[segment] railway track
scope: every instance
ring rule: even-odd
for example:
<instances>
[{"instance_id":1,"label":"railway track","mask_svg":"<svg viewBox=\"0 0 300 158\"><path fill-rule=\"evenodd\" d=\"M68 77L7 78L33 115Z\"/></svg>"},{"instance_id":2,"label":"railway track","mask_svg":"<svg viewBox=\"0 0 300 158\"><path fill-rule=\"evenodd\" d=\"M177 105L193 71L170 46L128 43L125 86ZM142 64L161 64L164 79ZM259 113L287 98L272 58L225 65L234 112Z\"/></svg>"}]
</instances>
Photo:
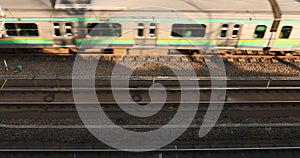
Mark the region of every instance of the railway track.
<instances>
[{"instance_id":1,"label":"railway track","mask_svg":"<svg viewBox=\"0 0 300 158\"><path fill-rule=\"evenodd\" d=\"M298 96L299 92L299 89L284 90L278 89L264 90L266 89L258 90L247 90L240 89L242 90L227 90L226 95L221 94L215 99L211 100L211 91L200 91L200 98L196 101L203 104L214 103L280 103L299 103L300 101ZM187 95L190 95L191 98L186 98L183 100L181 100L181 91L177 90L167 91L169 92L166 97L166 101L162 100L158 101L151 101L151 97L149 97L148 90L131 90L132 92L128 98L128 90L121 90L117 91L113 94L110 89L106 91L100 91L96 93L99 98L99 103L104 104L116 104L117 102L120 104L129 104L132 102L136 102L140 104L155 103L153 104L166 103L170 103L177 104L181 103L186 104L190 104L195 103L196 100L192 96L198 95L199 91L193 90L186 90L189 92L183 92ZM39 104L43 103L46 104L52 102L51 104L70 104L74 103L73 92L69 90L67 91L59 90L55 91L51 90L35 90L37 91L23 89L21 90L15 90L2 92L0 97L1 101L0 104L21 104L27 102L31 104ZM91 95L95 92L88 90L76 92L85 95ZM90 102L82 100L75 103L84 104L88 104L92 105L98 102ZM114 94L123 95L125 96L117 99L118 101L115 100ZM157 90L156 93L162 95L164 93ZM156 99L160 99L157 95Z\"/></svg>"},{"instance_id":2,"label":"railway track","mask_svg":"<svg viewBox=\"0 0 300 158\"><path fill-rule=\"evenodd\" d=\"M275 111L273 106L273 111L266 110L264 111L260 110L256 111L252 108L252 112L241 108L237 111L233 111L227 110L223 111L218 123L214 127L210 134L202 139L198 139L197 135L203 116L203 112L196 116L195 122L191 125L183 136L171 144L165 147L165 149L171 149L178 148L182 152L189 149L196 150L213 150L217 148L225 150L230 150L230 148L240 148L247 147L248 149L252 148L285 147L295 148L300 145L298 140L299 122L293 122L292 116L297 116L298 111L285 109L284 112L278 109ZM83 125L76 114L76 112L72 114L69 112L56 110L44 112L34 112L26 111L18 112L16 110L9 112L3 111L1 115L0 131L0 135L4 136L0 144L1 151L31 151L35 152L40 151L51 151L51 149L55 151L85 151L104 151L109 147L96 139L87 131L86 127L93 128L103 128L114 129L114 126L96 125ZM133 121L133 118L122 115L120 111L108 111L106 114L113 120L124 124L118 124L119 127L134 131L147 130L154 130L160 127L168 121L167 115L171 117L171 112L164 111L158 115L151 119L162 124L127 124L126 121ZM180 128L180 125L176 126L165 126L168 128ZM145 122L147 120L135 120ZM242 120L246 120L244 123ZM287 119L289 117L292 119Z\"/></svg>"},{"instance_id":3,"label":"railway track","mask_svg":"<svg viewBox=\"0 0 300 158\"><path fill-rule=\"evenodd\" d=\"M219 92L216 97L212 98L212 89L200 89L190 88L184 89L180 88L168 89L151 89L150 93L152 97L149 96L149 89L140 88L133 88L129 90L125 88L115 89L113 93L111 88L96 89L96 93L92 90L88 89L70 89L72 88L64 89L33 89L29 88L21 89L7 89L1 91L0 104L21 104L25 102L28 102L32 104L40 104L44 102L54 104L69 104L74 102L73 92L76 91L76 95L91 95L96 94L100 103L103 104L130 104L132 101L140 104L147 104L151 102L152 104L169 103L177 104L181 103L186 104L191 104L197 102L205 104L212 103L284 103L299 103L299 88L286 88L278 87L269 89L265 88L249 87L226 89L226 93ZM85 100L75 102L81 104L88 104L92 105L96 103ZM186 98L180 98L184 94Z\"/></svg>"},{"instance_id":4,"label":"railway track","mask_svg":"<svg viewBox=\"0 0 300 158\"><path fill-rule=\"evenodd\" d=\"M244 50L220 50L219 53L211 52L204 52L197 54L181 54L175 53L167 54L163 53L160 55L157 54L153 55L149 52L149 54L147 55L125 54L114 54L92 53L82 53L78 54L62 53L7 53L0 53L0 56L3 56L5 59L16 56L18 57L22 56L38 57L74 57L77 55L83 57L97 57L101 61L125 61L129 62L136 61L145 61L166 62L170 62L191 61L195 62L200 61L206 61L213 57L217 56L225 61L233 62L231 61L240 62L262 62L266 61L277 62L283 61L288 62L300 62L300 52L287 52L289 53L277 51L271 52L262 51Z\"/></svg>"},{"instance_id":5,"label":"railway track","mask_svg":"<svg viewBox=\"0 0 300 158\"><path fill-rule=\"evenodd\" d=\"M166 77L133 77L129 87L123 87L122 81L129 78L117 78L120 82L115 91L120 94L130 92L130 98L123 98L122 104L130 105L135 102L143 106L151 101L149 94L149 87L155 83L159 83L165 87L152 87L151 91L159 94L166 90L167 96L166 101L166 105L162 111L158 116L171 116L177 108L179 103L183 103L187 106L194 103L187 100L181 101L180 98L181 93L187 93L191 96L200 93L200 98L198 102L200 115L195 118L203 118L203 114L210 102L217 103L224 101L224 105L223 117L227 116L231 116L237 120L252 117L257 119L267 117L275 118L296 116L299 112L299 92L300 90L298 77L286 78L287 77L279 78L218 78L218 80L227 82L227 87L220 85L212 87L211 82L211 78L200 78L194 79L201 85L197 88L187 85L181 86L178 81L178 78ZM2 112L1 118L11 118L8 120L13 120L17 118L24 119L33 118L33 112L39 111L39 116L35 117L43 120L42 114L49 118L57 116L62 120L71 120L62 117L65 115L71 116L67 112L76 112L72 93L75 91L87 95L91 94L91 89L83 87L75 89L71 89L72 81L70 78L61 79L56 78L40 79L13 79L12 77L0 91L0 108ZM237 146L261 147L269 147L267 145L287 147L296 147L300 145L296 135L299 128L299 122L282 122L240 123L232 122L230 123L218 123L214 129L213 133L205 139L204 143L197 143L194 139L189 137L189 141L178 140L165 148L193 149L200 150L206 147L213 149L220 148L228 145L228 150L233 146L236 148L231 150L235 153L239 150ZM3 122L0 125L0 135L8 133L18 137L28 137L28 133L42 133L48 131L63 133L67 138L77 130L86 130L84 125L78 124L68 124L62 126L58 124L40 124L36 125L29 122L21 125ZM93 144L99 142L86 131L83 137L90 139L83 139L82 135L75 138L79 140L55 140L42 137L42 141L37 141L26 145L26 141L13 147L20 152L26 147L34 153L34 145L44 149L54 148L55 152L59 148L66 148L78 149L80 148L102 150L105 145L96 146L98 145L80 146L82 140L89 140ZM109 77L97 78L95 90L98 96L100 102L111 117L117 120L128 118L120 114L113 96ZM158 129L160 124L137 126L133 124L123 124L122 127L134 130ZM227 90L226 95L221 95L215 100L210 100L212 90ZM86 107L86 112L94 111L93 106L97 102L79 102L78 104ZM294 133L294 136L280 136L283 138L274 139L278 133ZM198 131L200 125L196 124L192 124L188 130ZM49 146L45 144L46 140L63 145ZM16 138L9 138L13 140L7 141L7 147L12 147L9 143L14 145ZM243 139L244 135L250 135L248 140ZM255 142L251 142L251 137L256 138ZM181 78L181 80L189 81L189 78ZM192 131L187 135L195 136ZM70 142L64 145L63 141ZM79 78L82 80L91 78ZM164 102L157 101L157 104ZM72 132L67 130L75 130ZM71 118L74 119L74 114ZM137 110L133 108L132 111ZM160 121L164 122L158 117Z\"/></svg>"},{"instance_id":6,"label":"railway track","mask_svg":"<svg viewBox=\"0 0 300 158\"><path fill-rule=\"evenodd\" d=\"M187 71L191 65L195 71L197 76L202 77L209 77L211 75L207 68L215 68L215 72L222 72L222 70L213 66L216 64L223 64L219 62L223 62L226 69L226 75L229 77L250 77L254 76L261 77L290 76L299 76L299 57L281 56L252 56L245 55L230 57L230 55L225 59L217 58L214 56L209 57L209 55L205 58L198 56L174 56L134 56L130 55L122 57L115 55L83 55L79 58L84 60L88 63L99 60L96 72L96 76L112 76L112 71L114 66L120 66L126 69L134 71L133 76L177 76L169 69L174 69L179 71L188 76ZM63 75L68 76L72 76L73 68L75 57L43 56L36 57L23 55L24 56L2 56L1 59L6 59L8 66L8 71L4 70L6 69L4 65L0 68L5 76L0 77L4 79L9 78L25 78L38 79L55 78L59 79L64 77ZM16 70L18 66L22 66L24 70L17 72ZM141 64L137 69L136 64L137 64Z\"/></svg>"},{"instance_id":7,"label":"railway track","mask_svg":"<svg viewBox=\"0 0 300 158\"><path fill-rule=\"evenodd\" d=\"M18 158L30 156L31 157L46 157L44 158L53 157L74 157L72 158L79 157L85 158L92 157L108 157L112 158L125 157L129 157L133 158L144 157L154 158L159 157L159 158L178 157L187 157L191 158L202 157L207 157L211 158L220 157L230 157L261 158L272 158L276 157L281 158L287 157L292 158L296 158L300 156L299 148L287 148L283 147L265 148L244 148L230 148L226 149L222 148L202 149L196 149L198 150L190 149L183 150L179 149L170 149L158 150L145 153L141 152L123 152L111 149L107 150L83 149L85 150L67 150L69 149L59 150L52 149L44 150L25 150L27 149L19 150L1 150L0 156L10 157L14 157Z\"/></svg>"},{"instance_id":8,"label":"railway track","mask_svg":"<svg viewBox=\"0 0 300 158\"><path fill-rule=\"evenodd\" d=\"M249 117L259 118L264 117L275 117L273 118L297 116L299 112L299 88L294 86L298 81L292 79L290 83L285 77L286 82L277 81L277 86L265 87L265 80L257 81L257 87L242 87L243 83L233 82L229 87L225 88L227 90L224 110L221 115L229 116L236 119L249 119ZM1 90L2 95L0 108L3 112L1 116L5 118L5 111L9 116L13 113L23 112L27 119L33 116L33 111L41 111L38 118L42 119L44 114L47 119L51 115L55 115L62 119L62 114L66 115L66 112L76 112L72 95L72 88L40 88L20 87L12 85ZM295 130L299 129L299 122L280 122L278 123L219 123L214 128L218 130L227 129L222 132L234 129L239 130L232 133L236 136L237 133L254 132L256 128L259 130L268 131L275 128L277 132L284 131ZM111 94L111 90L107 84L100 84L96 90L98 93L100 101L108 115L117 120L129 118L119 114L121 110L116 107L118 107ZM177 99L180 98L181 89L174 83L164 79L168 96L166 104L161 113L157 115L157 120L162 122L161 117L172 116L181 101ZM61 126L53 124L51 125L40 125L28 124L16 125L3 123L0 128L10 130L58 130L81 129L85 129L85 126L76 124L74 125L70 124ZM147 82L150 86L153 81L138 80L130 89L133 94L139 94L143 100L135 100L131 98L131 102L121 102L121 104L129 105L137 102L142 105L150 102L149 98L149 89L144 87ZM187 86L182 88L192 94L196 91L200 91L199 112L205 112L210 102L210 92L212 89L206 81L200 88L195 88ZM146 125L140 126L124 124L124 128L133 129L156 129L162 125ZM94 105L98 104L98 102L79 102L78 104L85 107L86 113L97 110ZM288 142L292 144L287 145L297 146L298 141L295 139L276 140L279 144ZM178 146L202 148L203 145L184 143ZM55 96L53 101L43 99L50 94ZM125 92L129 89L121 87L115 91L121 93ZM232 141L233 137L230 141L226 140L229 145L231 143L238 144L244 140ZM86 94L89 93L90 89L76 89ZM199 129L199 124L190 125L190 129ZM187 111L189 105L194 103L186 101L184 104ZM166 89L159 88L154 90L157 94ZM270 144L270 140L261 143L260 145ZM211 102L220 102L220 100L214 100ZM203 115L201 115L195 118L203 118ZM19 114L12 118L21 117ZM217 141L221 144L227 142ZM131 111L137 110L132 107ZM221 89L225 87L218 87L214 89L222 88ZM105 99L101 101L101 96ZM284 85L290 85L285 88ZM97 125L93 128L99 128ZM253 147L258 144L252 144ZM16 96L14 98L8 96ZM221 99L225 99L222 95ZM158 104L164 102L156 102ZM9 133L15 133L10 131Z\"/></svg>"},{"instance_id":9,"label":"railway track","mask_svg":"<svg viewBox=\"0 0 300 158\"><path fill-rule=\"evenodd\" d=\"M297 129L299 129L299 125L297 126L291 123L286 125L273 123L263 124L264 123L256 124L231 124L217 124L209 134L203 138L199 138L198 134L200 125L193 125L188 129L178 138L173 142L163 148L164 149L181 149L182 151L190 149L197 151L198 150L213 150L217 148L225 150L230 150L230 148L263 148L274 148L278 147L287 148L299 148L300 144L297 140ZM87 127L94 130L98 128L103 130L109 129L113 130L113 127L103 126L99 125L91 127L93 125L31 125L5 125L1 124L1 135L7 135L5 142L1 142L0 145L1 151L9 150L13 151L14 150L47 150L51 149L56 150L88 150L103 151L111 148L100 141L91 134L86 128ZM144 126L137 127L133 125L118 125L122 128L132 131L148 131L157 129L157 127L144 125ZM289 132L295 132L290 136L285 136ZM120 135L114 135L114 137L120 137ZM174 129L178 129L181 127L176 127ZM107 135L108 137L112 137L112 135ZM279 136L279 133L284 134ZM17 139L24 138L21 140Z\"/></svg>"},{"instance_id":10,"label":"railway track","mask_svg":"<svg viewBox=\"0 0 300 158\"><path fill-rule=\"evenodd\" d=\"M274 62L279 62L279 60L283 60L287 62L300 62L300 56L298 53L290 54L292 53L287 54L283 54L273 53L269 54L259 53L245 53L239 51L227 52L223 51L219 54L212 53L196 54L171 54L151 55L149 52L149 55L130 55L120 54L122 55L116 54L98 54L94 53L78 54L56 53L29 53L7 54L0 54L4 59L15 57L23 57L21 56L28 57L68 57L66 58L79 56L82 57L97 57L101 61L125 61L129 62L136 61L152 61L159 62L190 61L194 62L208 60L213 57L217 57L225 61L248 62L263 62L267 60ZM245 51L248 52L250 51Z\"/></svg>"},{"instance_id":11,"label":"railway track","mask_svg":"<svg viewBox=\"0 0 300 158\"><path fill-rule=\"evenodd\" d=\"M88 76L84 77L68 76L20 76L4 75L0 77L0 84L2 81L2 87L0 90L4 90L8 88L28 87L33 88L68 88L72 87L72 81L86 81L93 80L95 83L95 88L102 87L111 87L112 79L116 87L122 87L127 86L126 88L145 87L149 87L154 84L158 83L166 87L194 86L189 84L190 80L198 83L199 87L211 87L213 81L224 83L226 84L220 86L233 87L244 87L248 86L255 87L263 87L267 88L276 87L298 87L300 84L300 77L296 76L292 77L252 77L187 77L160 76ZM125 83L129 80L129 87ZM181 80L184 85L179 84ZM216 83L215 86L219 86Z\"/></svg>"},{"instance_id":12,"label":"railway track","mask_svg":"<svg viewBox=\"0 0 300 158\"><path fill-rule=\"evenodd\" d=\"M118 99L118 104L123 104L130 105L136 103L143 105L150 103L155 104L165 103L169 105L177 105L182 102L187 106L192 104L196 101L201 106L205 107L210 103L224 103L229 107L253 107L253 105L260 107L264 105L282 105L282 107L297 108L300 101L298 95L300 90L298 77L288 78L280 77L272 79L268 78L249 78L245 79L237 78L217 78L216 81L225 81L228 85L216 85L212 87L210 78L196 78L198 79L163 77L136 77L131 79L129 87L124 86L123 81L126 81L126 78L117 78L120 82L115 85L114 91L112 91L110 77L96 78L95 85L95 89L85 88L87 87L77 88L72 88L72 80L59 78L29 80L31 79L10 79L0 91L0 108L4 110L11 106L19 107L18 109L27 109L32 106L41 107L52 107L67 106L69 110L71 106L74 107L74 99L73 92L84 95L96 93L98 97L98 102L88 101L77 102L77 105L93 105L99 103L106 107L117 105L115 94L123 97ZM187 84L189 80L194 80L199 83L199 87L191 87L194 85L179 85L183 79ZM161 96L166 93L165 100L161 99L156 101L151 99L150 94L155 94ZM158 83L165 87L149 87ZM186 94L186 96L191 96L182 100L181 97L182 94ZM211 98L212 92L216 92L217 97ZM197 96L199 100L194 100L192 96ZM90 78L81 78L82 80Z\"/></svg>"}]
</instances>

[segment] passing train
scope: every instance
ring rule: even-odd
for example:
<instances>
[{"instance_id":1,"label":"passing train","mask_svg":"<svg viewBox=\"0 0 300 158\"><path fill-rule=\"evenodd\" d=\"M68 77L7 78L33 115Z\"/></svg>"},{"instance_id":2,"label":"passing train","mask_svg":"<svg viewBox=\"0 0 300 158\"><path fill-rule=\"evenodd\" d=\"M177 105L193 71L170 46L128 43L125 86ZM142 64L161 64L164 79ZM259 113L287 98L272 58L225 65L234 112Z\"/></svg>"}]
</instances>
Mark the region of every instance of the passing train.
<instances>
[{"instance_id":1,"label":"passing train","mask_svg":"<svg viewBox=\"0 0 300 158\"><path fill-rule=\"evenodd\" d=\"M296 51L300 49L300 3L296 0L175 0L170 1L162 0L113 0L107 1L95 0L0 0L1 10L1 15L0 49L34 48L39 49L55 49L60 48L69 49L76 52L83 45L97 45L97 48L110 49L167 49L188 50L210 48L232 50L257 50L280 51Z\"/></svg>"}]
</instances>

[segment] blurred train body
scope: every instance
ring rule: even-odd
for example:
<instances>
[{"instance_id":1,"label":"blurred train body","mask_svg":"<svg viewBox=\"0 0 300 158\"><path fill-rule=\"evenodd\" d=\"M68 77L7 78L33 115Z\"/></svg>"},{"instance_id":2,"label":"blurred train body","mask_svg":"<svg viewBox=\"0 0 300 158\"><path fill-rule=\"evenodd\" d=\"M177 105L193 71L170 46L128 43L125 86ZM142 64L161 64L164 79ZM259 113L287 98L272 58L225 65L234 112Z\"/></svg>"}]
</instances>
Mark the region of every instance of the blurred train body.
<instances>
[{"instance_id":1,"label":"blurred train body","mask_svg":"<svg viewBox=\"0 0 300 158\"><path fill-rule=\"evenodd\" d=\"M0 0L0 4L4 15L1 19L1 26L0 48L5 49L28 48L37 48L41 49L48 48L63 48L75 50L86 47L96 47L100 49L159 49L198 50L210 48L216 49L290 51L296 51L300 49L300 2L293 0L214 0L210 1L204 0L175 0L171 1L161 0L113 0L109 1L91 0Z\"/></svg>"}]
</instances>

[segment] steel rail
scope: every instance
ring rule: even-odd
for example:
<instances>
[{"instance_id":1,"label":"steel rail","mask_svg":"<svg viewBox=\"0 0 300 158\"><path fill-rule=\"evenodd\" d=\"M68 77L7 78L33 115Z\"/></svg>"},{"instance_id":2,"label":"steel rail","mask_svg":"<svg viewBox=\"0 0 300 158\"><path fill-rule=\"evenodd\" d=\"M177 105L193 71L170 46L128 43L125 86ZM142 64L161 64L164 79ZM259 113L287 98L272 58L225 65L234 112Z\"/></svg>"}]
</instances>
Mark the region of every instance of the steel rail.
<instances>
[{"instance_id":1,"label":"steel rail","mask_svg":"<svg viewBox=\"0 0 300 158\"><path fill-rule=\"evenodd\" d=\"M211 124L205 125L198 124L188 125L181 124L169 125L46 125L48 124L42 125L27 124L23 125L5 124L1 123L3 124L0 124L0 128L15 129L87 129L85 128L94 129L116 129L122 127L120 128L133 129L157 129L162 127L172 129L182 129L180 128L196 129L203 128L212 128L210 127L217 128L283 128L296 127L300 127L300 123L229 123L210 125Z\"/></svg>"},{"instance_id":2,"label":"steel rail","mask_svg":"<svg viewBox=\"0 0 300 158\"><path fill-rule=\"evenodd\" d=\"M76 105L94 105L92 106L99 105L112 105L127 104L125 105L137 104L137 103L133 101L134 102L75 102L77 103L71 102L0 102L0 105ZM262 103L272 104L285 103L300 103L300 99L299 101L223 101L225 102L219 101L204 101L196 103L198 104L222 104L220 103L229 104L252 104L257 103L255 104ZM195 102L178 101L178 102L173 101L171 102L138 102L138 104L145 105L150 103L153 104L188 104L195 105Z\"/></svg>"},{"instance_id":3,"label":"steel rail","mask_svg":"<svg viewBox=\"0 0 300 158\"><path fill-rule=\"evenodd\" d=\"M81 91L112 91L110 90L119 91L147 91L151 89L149 88L140 88L142 87L136 88L114 88L105 87L101 88L6 88L0 89L0 92L62 92ZM199 87L195 88L186 86L188 87L180 87L176 88L172 87L173 88L168 87L164 88L160 88L152 87L151 90L156 91L189 91L208 90L300 90L300 87L266 87L268 86L262 87Z\"/></svg>"},{"instance_id":4,"label":"steel rail","mask_svg":"<svg viewBox=\"0 0 300 158\"><path fill-rule=\"evenodd\" d=\"M11 75L2 75L1 74L0 79L17 80L69 80L78 80L91 79L103 81L118 80L126 80L130 79L132 81L154 81L152 80L159 81L165 81L174 80L178 81L183 80L192 80L205 81L218 80L225 81L223 80L229 81L233 81L237 80L238 81L259 80L265 81L266 80L270 80L274 81L279 80L286 80L286 81L290 80L294 80L296 81L300 79L300 77L298 76L284 76L280 77L276 76L256 77L204 77L183 77L163 76L34 76L24 75L26 76L18 75L19 76Z\"/></svg>"},{"instance_id":5,"label":"steel rail","mask_svg":"<svg viewBox=\"0 0 300 158\"><path fill-rule=\"evenodd\" d=\"M268 151L277 150L283 151L284 150L299 150L300 148L300 147L286 147L282 146L282 147L256 147L250 148L252 147L246 148L203 148L191 149L193 148L187 149L180 149L176 148L172 149L158 149L151 151L154 152L182 152L205 151L260 151L264 150ZM0 152L123 152L117 149L0 149ZM143 151L146 149L134 149L132 150L131 148L131 151ZM122 149L125 150L127 149Z\"/></svg>"}]
</instances>

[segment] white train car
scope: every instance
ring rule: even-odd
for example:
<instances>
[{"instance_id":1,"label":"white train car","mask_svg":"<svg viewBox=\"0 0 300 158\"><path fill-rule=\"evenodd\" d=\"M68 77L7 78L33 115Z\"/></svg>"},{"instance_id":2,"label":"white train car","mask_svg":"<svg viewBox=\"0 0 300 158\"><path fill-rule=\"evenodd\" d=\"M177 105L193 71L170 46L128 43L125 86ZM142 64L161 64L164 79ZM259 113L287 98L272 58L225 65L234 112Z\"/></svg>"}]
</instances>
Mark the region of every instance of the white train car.
<instances>
[{"instance_id":1,"label":"white train car","mask_svg":"<svg viewBox=\"0 0 300 158\"><path fill-rule=\"evenodd\" d=\"M297 10L300 6L300 2L293 0L246 0L242 1L232 0L173 0L175 1L147 0L114 0L110 1L88 0L28 0L24 1L20 0L0 0L0 4L5 15L1 20L2 24L0 43L0 48L66 48L75 50L84 47L96 47L100 49L113 49L117 48L126 49L179 49L197 50L211 48L215 49L256 50L294 51L299 49L299 39L297 36L299 33L299 13Z\"/></svg>"}]
</instances>

